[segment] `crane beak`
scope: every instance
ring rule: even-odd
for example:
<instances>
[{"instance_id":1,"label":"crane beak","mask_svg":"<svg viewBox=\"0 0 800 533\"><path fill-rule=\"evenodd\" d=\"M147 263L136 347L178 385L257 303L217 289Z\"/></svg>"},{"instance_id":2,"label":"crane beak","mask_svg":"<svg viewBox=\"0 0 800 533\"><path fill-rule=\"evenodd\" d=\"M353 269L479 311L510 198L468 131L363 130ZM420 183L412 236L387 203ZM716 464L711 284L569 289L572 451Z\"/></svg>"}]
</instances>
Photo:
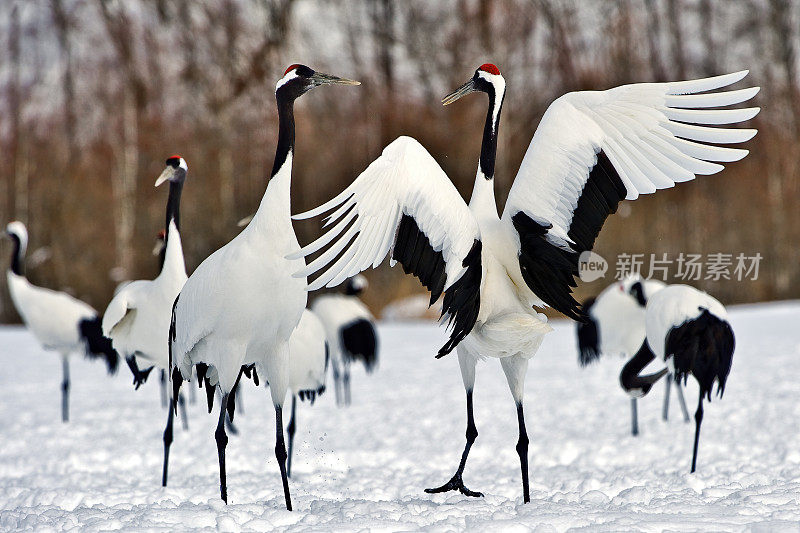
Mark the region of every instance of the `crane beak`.
<instances>
[{"instance_id":1,"label":"crane beak","mask_svg":"<svg viewBox=\"0 0 800 533\"><path fill-rule=\"evenodd\" d=\"M175 169L171 166L167 166L162 172L157 179L155 183L155 187L159 186L173 177L175 173Z\"/></svg>"},{"instance_id":2,"label":"crane beak","mask_svg":"<svg viewBox=\"0 0 800 533\"><path fill-rule=\"evenodd\" d=\"M474 81L475 80L471 79L463 85L451 93L446 96L442 99L442 104L446 106L458 100L464 96L476 91Z\"/></svg>"},{"instance_id":3,"label":"crane beak","mask_svg":"<svg viewBox=\"0 0 800 533\"><path fill-rule=\"evenodd\" d=\"M312 83L316 86L327 84L336 84L356 86L361 84L359 81L343 78L327 74L315 72L311 77Z\"/></svg>"}]
</instances>

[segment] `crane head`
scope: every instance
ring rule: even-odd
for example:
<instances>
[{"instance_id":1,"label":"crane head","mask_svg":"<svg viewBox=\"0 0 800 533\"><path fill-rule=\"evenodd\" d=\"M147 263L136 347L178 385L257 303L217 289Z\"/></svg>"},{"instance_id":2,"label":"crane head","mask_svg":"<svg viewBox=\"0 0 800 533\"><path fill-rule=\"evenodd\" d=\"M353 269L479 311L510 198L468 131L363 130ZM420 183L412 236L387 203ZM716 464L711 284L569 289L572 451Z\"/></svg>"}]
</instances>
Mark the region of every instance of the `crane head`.
<instances>
[{"instance_id":1,"label":"crane head","mask_svg":"<svg viewBox=\"0 0 800 533\"><path fill-rule=\"evenodd\" d=\"M448 105L473 92L484 92L488 94L499 94L504 93L505 87L505 81L496 65L490 63L486 63L477 68L474 75L463 85L442 99L442 105Z\"/></svg>"},{"instance_id":2,"label":"crane head","mask_svg":"<svg viewBox=\"0 0 800 533\"><path fill-rule=\"evenodd\" d=\"M310 67L300 64L292 64L286 70L283 77L276 83L276 97L293 100L310 90L321 85L331 84L352 85L360 85L360 82L314 71Z\"/></svg>"},{"instance_id":3,"label":"crane head","mask_svg":"<svg viewBox=\"0 0 800 533\"><path fill-rule=\"evenodd\" d=\"M5 231L6 235L14 240L19 241L21 250L26 250L28 239L28 233L24 224L19 221L12 221L7 226Z\"/></svg>"},{"instance_id":4,"label":"crane head","mask_svg":"<svg viewBox=\"0 0 800 533\"><path fill-rule=\"evenodd\" d=\"M166 161L166 166L157 179L155 185L157 187L166 181L175 182L181 182L185 179L188 168L186 161L179 155L172 155Z\"/></svg>"}]
</instances>

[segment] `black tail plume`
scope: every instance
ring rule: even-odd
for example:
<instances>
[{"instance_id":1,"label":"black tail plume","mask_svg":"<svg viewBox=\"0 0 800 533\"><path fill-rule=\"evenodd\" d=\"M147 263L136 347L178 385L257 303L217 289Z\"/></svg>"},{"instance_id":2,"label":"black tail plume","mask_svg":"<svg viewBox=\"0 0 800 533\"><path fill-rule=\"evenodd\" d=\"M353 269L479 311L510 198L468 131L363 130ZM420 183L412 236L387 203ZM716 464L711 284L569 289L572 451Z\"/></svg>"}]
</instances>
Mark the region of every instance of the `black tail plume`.
<instances>
[{"instance_id":1,"label":"black tail plume","mask_svg":"<svg viewBox=\"0 0 800 533\"><path fill-rule=\"evenodd\" d=\"M351 361L359 361L363 363L368 373L372 372L376 366L378 361L377 352L377 336L373 324L368 320L362 318L355 321L342 328L340 332L341 340L341 344L344 349L343 357Z\"/></svg>"},{"instance_id":2,"label":"black tail plume","mask_svg":"<svg viewBox=\"0 0 800 533\"><path fill-rule=\"evenodd\" d=\"M689 374L694 375L698 382L702 395L710 401L714 382L717 381L717 390L719 397L723 394L727 378L730 371L735 344L734 334L728 322L713 315L704 308L698 317L670 330L665 341L665 352L667 357L673 357L674 361L676 381L686 381Z\"/></svg>"},{"instance_id":3,"label":"black tail plume","mask_svg":"<svg viewBox=\"0 0 800 533\"><path fill-rule=\"evenodd\" d=\"M79 331L81 338L85 341L86 356L92 359L103 358L107 365L108 373L112 375L116 373L119 363L119 356L113 348L111 340L103 335L100 316L92 317L94 318L81 320L79 324Z\"/></svg>"},{"instance_id":4,"label":"black tail plume","mask_svg":"<svg viewBox=\"0 0 800 533\"><path fill-rule=\"evenodd\" d=\"M576 322L576 329L578 341L579 355L579 362L582 367L589 365L599 359L600 355L600 332L597 324L589 313L595 302L595 298L589 298L581 306L581 310L588 318L586 322Z\"/></svg>"}]
</instances>

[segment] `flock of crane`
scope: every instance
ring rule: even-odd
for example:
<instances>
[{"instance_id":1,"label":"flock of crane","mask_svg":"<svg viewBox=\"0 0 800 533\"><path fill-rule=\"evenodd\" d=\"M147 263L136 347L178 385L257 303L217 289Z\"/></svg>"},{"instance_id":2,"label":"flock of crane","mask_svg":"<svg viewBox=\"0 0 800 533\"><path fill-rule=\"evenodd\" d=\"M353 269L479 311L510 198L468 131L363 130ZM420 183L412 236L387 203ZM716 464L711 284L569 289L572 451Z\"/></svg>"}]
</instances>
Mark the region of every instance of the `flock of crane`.
<instances>
[{"instance_id":1,"label":"flock of crane","mask_svg":"<svg viewBox=\"0 0 800 533\"><path fill-rule=\"evenodd\" d=\"M292 510L289 481L296 398L314 400L324 389L328 359L332 359L338 403L349 403L349 364L359 360L370 370L377 362L377 340L371 314L357 298L366 285L359 273L390 256L430 291L432 304L442 298L442 315L451 332L437 359L456 349L466 395L466 443L454 476L428 493L456 490L467 496L483 495L466 487L462 476L470 450L478 434L473 414L473 394L477 361L487 357L499 359L517 409L519 432L517 444L524 502L529 502L528 439L523 408L526 369L551 327L541 309L549 306L576 321L582 363L610 352L632 357L622 370L619 383L632 395L635 431L635 398L646 394L664 374L679 385L692 374L700 385L692 466L694 472L704 397L710 400L714 383L721 395L730 367L735 341L722 304L694 288L630 278L612 285L594 300L581 305L573 298L580 254L591 249L605 221L623 201L724 169L720 163L741 160L748 151L719 145L746 142L756 130L713 126L749 121L760 109L726 107L753 99L759 88L718 91L745 78L747 71L682 82L633 84L607 90L571 92L552 102L535 131L501 215L495 204L494 176L498 129L507 84L496 65L482 64L465 84L442 100L445 106L472 92L486 93L489 103L472 197L467 205L445 173L422 145L409 136L396 139L341 194L316 209L291 217L290 190L295 141L294 101L320 85L360 85L355 81L317 72L297 63L287 69L275 89L279 121L277 150L270 178L258 210L234 239L205 259L188 278L181 243L179 206L189 166L181 156L171 156L155 184L169 183L160 273L155 279L130 282L118 290L101 318L94 309L68 295L31 285L23 274L27 232L19 221L6 226L14 247L8 278L10 293L22 319L44 348L58 351L64 358L63 417L68 420L68 354L81 350L105 358L113 372L118 354L126 359L137 388L157 366L168 381L168 420L164 435L163 485L167 483L173 419L181 402L182 382L194 380L207 391L209 413L219 396L219 420L215 433L218 452L221 498L227 502L225 452L242 376L268 385L276 415L276 455L287 509ZM328 231L304 248L299 245L291 221L326 214ZM347 282L344 293L319 296L307 310L307 292ZM283 408L289 390L292 396L288 455L284 439ZM642 376L645 366L658 357L668 368ZM322 271L310 284L307 276ZM306 256L320 254L307 264Z\"/></svg>"}]
</instances>

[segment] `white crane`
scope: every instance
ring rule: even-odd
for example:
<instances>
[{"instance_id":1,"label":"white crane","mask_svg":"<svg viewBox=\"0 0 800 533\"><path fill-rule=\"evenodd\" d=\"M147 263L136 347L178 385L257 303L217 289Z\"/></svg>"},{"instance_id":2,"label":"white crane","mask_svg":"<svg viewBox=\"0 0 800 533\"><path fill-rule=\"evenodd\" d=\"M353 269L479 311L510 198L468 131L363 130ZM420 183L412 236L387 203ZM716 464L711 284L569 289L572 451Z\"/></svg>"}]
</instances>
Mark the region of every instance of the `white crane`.
<instances>
[{"instance_id":1,"label":"white crane","mask_svg":"<svg viewBox=\"0 0 800 533\"><path fill-rule=\"evenodd\" d=\"M366 278L360 274L349 279L342 294L325 294L318 297L312 303L312 309L318 316L324 326L331 350L331 359L337 405L349 405L351 400L350 387L350 363L361 362L369 374L374 370L378 361L378 341L373 317L369 310L358 297L369 286Z\"/></svg>"},{"instance_id":2,"label":"white crane","mask_svg":"<svg viewBox=\"0 0 800 533\"><path fill-rule=\"evenodd\" d=\"M648 298L667 285L659 280L643 279L638 275L631 275L610 285L595 298L590 298L582 304L582 308L588 319L584 322L576 322L576 329L579 353L579 363L585 367L599 359L601 355L630 358L640 350L645 342L645 310ZM638 435L637 396L631 397L631 431L634 436ZM663 419L667 421L670 391L672 380L667 379L662 414ZM681 387L677 385L676 391L686 422L688 415ZM637 383L642 382L636 371ZM647 391L652 386L654 382L647 385Z\"/></svg>"},{"instance_id":3,"label":"white crane","mask_svg":"<svg viewBox=\"0 0 800 533\"><path fill-rule=\"evenodd\" d=\"M336 285L370 266L377 267L388 253L430 290L432 303L444 293L443 312L452 328L448 342L437 353L440 358L456 347L467 397L467 442L457 471L448 483L427 492L458 490L469 496L481 496L463 486L462 471L477 433L471 411L476 362L483 356L499 358L517 407L519 438L516 448L520 459L524 502L529 502L527 455L528 441L523 412L523 386L528 363L551 328L544 314L533 308L548 305L578 321L585 318L572 294L580 253L591 249L607 216L616 211L618 202L724 169L717 161L737 161L748 151L710 145L706 143L739 143L754 137L756 130L710 128L703 124L724 124L750 120L759 109L712 109L745 101L756 95L758 88L700 94L735 83L745 77L746 71L693 81L634 84L608 90L567 93L552 103L540 122L511 189L502 216L498 215L494 194L494 174L498 127L506 85L497 67L488 63L478 68L468 82L442 100L445 106L474 91L487 93L489 102L478 169L470 203L466 204L439 165L416 140L403 136L393 142L348 188L327 203L295 218L309 218L335 209L328 219L330 231L291 257L302 257L332 245L296 275L303 278L326 267L308 289Z\"/></svg>"},{"instance_id":4,"label":"white crane","mask_svg":"<svg viewBox=\"0 0 800 533\"><path fill-rule=\"evenodd\" d=\"M314 312L307 309L302 312L301 318L289 341L289 348L288 387L292 395L291 413L287 428L288 438L287 477L291 476L294 437L296 430L296 410L297 396L302 401L308 400L312 405L318 396L325 392L325 379L329 358L329 350L324 327Z\"/></svg>"},{"instance_id":5,"label":"white crane","mask_svg":"<svg viewBox=\"0 0 800 533\"><path fill-rule=\"evenodd\" d=\"M695 473L701 423L703 418L703 401L706 397L710 402L713 386L716 381L718 396L722 396L731 366L735 343L734 333L728 321L727 313L723 305L708 294L686 285L672 285L653 295L649 300L646 312L646 325L647 341L652 350L649 358L657 357L665 362L678 383L686 381L691 374L696 380L699 387L698 406L695 415L696 426L691 467L691 472Z\"/></svg>"},{"instance_id":6,"label":"white crane","mask_svg":"<svg viewBox=\"0 0 800 533\"><path fill-rule=\"evenodd\" d=\"M180 200L188 169L186 161L177 154L166 159L166 166L155 182L156 187L169 181L169 193L166 206L165 242L159 275L154 280L140 280L129 283L120 289L108 305L104 314L102 324L104 334L111 339L114 347L126 360L132 373L136 389L143 384L154 367L169 369L169 354L167 341L171 318L172 305L187 278L180 232ZM173 409L168 407L168 421L163 435L164 447L164 460L162 478L162 485L166 487L169 449L173 439ZM186 429L187 419L184 407L181 418ZM185 402L179 401L183 408Z\"/></svg>"},{"instance_id":7,"label":"white crane","mask_svg":"<svg viewBox=\"0 0 800 533\"><path fill-rule=\"evenodd\" d=\"M24 275L24 263L28 240L27 230L23 222L13 221L6 226L6 234L12 241L14 246L10 268L7 273L7 282L11 298L22 320L40 344L43 349L60 353L62 360L62 422L69 421L69 397L70 381L68 356L72 353L82 351L88 356L94 358L102 357L106 363L110 374L115 373L118 365L118 356L112 347L111 342L102 335L100 319L95 309L68 294L32 285Z\"/></svg>"},{"instance_id":8,"label":"white crane","mask_svg":"<svg viewBox=\"0 0 800 533\"><path fill-rule=\"evenodd\" d=\"M225 464L226 433L224 427L224 414L229 405L229 396L245 367L254 364L269 383L276 416L276 441L275 454L281 471L286 507L292 510L285 465L286 455L283 433L282 408L288 385L289 338L299 321L307 301L306 280L291 275L306 265L302 258L287 259L288 255L298 252L300 248L291 222L290 205L291 168L295 142L294 103L297 98L315 87L326 84L358 85L357 82L319 73L304 65L291 65L277 83L275 91L279 118L278 144L271 177L259 207L252 220L234 239L207 258L188 279L174 305L170 337L170 379L174 387L173 404L183 379L191 377L192 367L199 364L198 378L219 389L222 395L219 421L215 435L218 450L221 498L227 503Z\"/></svg>"}]
</instances>

